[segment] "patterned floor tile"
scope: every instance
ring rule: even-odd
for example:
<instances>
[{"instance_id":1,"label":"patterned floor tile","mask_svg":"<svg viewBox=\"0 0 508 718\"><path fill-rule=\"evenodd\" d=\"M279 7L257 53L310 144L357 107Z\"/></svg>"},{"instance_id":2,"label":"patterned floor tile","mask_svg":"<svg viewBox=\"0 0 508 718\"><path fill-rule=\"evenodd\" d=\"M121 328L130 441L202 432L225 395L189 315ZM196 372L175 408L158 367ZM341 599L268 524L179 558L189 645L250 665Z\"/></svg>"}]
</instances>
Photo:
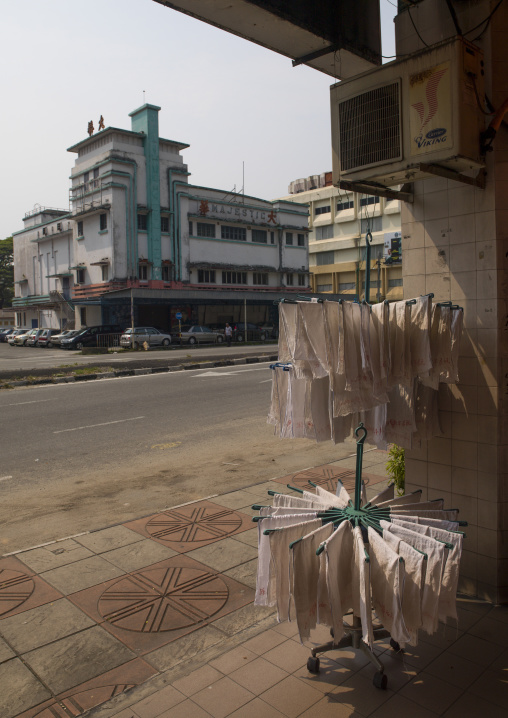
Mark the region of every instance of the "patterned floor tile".
<instances>
[{"instance_id":1,"label":"patterned floor tile","mask_svg":"<svg viewBox=\"0 0 508 718\"><path fill-rule=\"evenodd\" d=\"M208 501L204 501L173 509L169 509L159 514L124 524L125 526L178 552L186 552L234 535L252 528L251 518L233 509Z\"/></svg>"},{"instance_id":2,"label":"patterned floor tile","mask_svg":"<svg viewBox=\"0 0 508 718\"><path fill-rule=\"evenodd\" d=\"M140 654L149 652L205 625L252 601L254 592L245 585L218 573L184 555L180 555L138 571L71 595L69 599L108 631L130 648Z\"/></svg>"},{"instance_id":3,"label":"patterned floor tile","mask_svg":"<svg viewBox=\"0 0 508 718\"><path fill-rule=\"evenodd\" d=\"M62 594L52 587L44 580L35 575L33 571L15 557L0 558L0 619L9 616L31 609L61 598Z\"/></svg>"},{"instance_id":4,"label":"patterned floor tile","mask_svg":"<svg viewBox=\"0 0 508 718\"><path fill-rule=\"evenodd\" d=\"M157 673L155 669L139 658L133 660L54 697L21 714L16 718L76 718L85 712L136 686L141 684Z\"/></svg>"}]
</instances>

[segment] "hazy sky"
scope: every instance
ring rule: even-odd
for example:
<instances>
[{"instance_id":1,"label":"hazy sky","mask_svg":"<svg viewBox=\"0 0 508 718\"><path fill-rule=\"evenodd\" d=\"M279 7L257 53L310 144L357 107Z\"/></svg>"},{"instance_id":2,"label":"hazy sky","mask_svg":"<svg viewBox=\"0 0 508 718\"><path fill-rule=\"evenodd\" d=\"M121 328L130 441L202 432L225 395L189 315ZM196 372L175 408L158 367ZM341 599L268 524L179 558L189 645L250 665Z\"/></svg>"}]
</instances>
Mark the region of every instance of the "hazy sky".
<instances>
[{"instance_id":1,"label":"hazy sky","mask_svg":"<svg viewBox=\"0 0 508 718\"><path fill-rule=\"evenodd\" d=\"M69 176L76 157L66 149L87 137L88 120L93 120L96 128L101 113L107 126L131 129L129 112L146 102L160 106L159 121L160 136L190 144L182 153L191 173L189 182L229 190L242 188L242 162L245 167L245 193L269 200L286 194L291 180L331 170L329 90L333 78L304 66L293 68L289 59L149 0L22 0L2 1L0 86L4 105L1 112L0 239L23 228L22 217L36 205L68 209ZM383 23L383 55L393 55L393 17L396 13L395 0L381 0Z\"/></svg>"}]
</instances>

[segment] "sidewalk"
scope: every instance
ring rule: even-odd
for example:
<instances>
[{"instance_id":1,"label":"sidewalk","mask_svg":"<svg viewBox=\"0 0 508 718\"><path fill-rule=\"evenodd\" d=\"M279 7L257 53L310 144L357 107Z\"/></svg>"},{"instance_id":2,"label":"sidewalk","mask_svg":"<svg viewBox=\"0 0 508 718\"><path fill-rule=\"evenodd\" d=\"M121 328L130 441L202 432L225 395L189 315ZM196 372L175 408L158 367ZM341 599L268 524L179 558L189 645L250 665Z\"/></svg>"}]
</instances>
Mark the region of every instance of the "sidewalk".
<instances>
[{"instance_id":1,"label":"sidewalk","mask_svg":"<svg viewBox=\"0 0 508 718\"><path fill-rule=\"evenodd\" d=\"M349 456L336 462L165 511L161 513L0 558L0 718L59 718L84 715L96 718L290 718L390 717L399 713L413 718L505 716L508 699L508 607L496 607L469 599L459 599L459 629L443 626L435 636L422 635L418 646L396 655L385 641L377 644L388 678L388 690L377 690L372 684L374 669L358 651L338 651L322 654L320 675L309 674L306 668L311 646L301 646L294 623L277 624L273 609L253 607L257 550L257 528L252 522L252 504L270 504L267 489L287 492L286 484L307 488L309 479L331 489L339 477L350 491L354 483L355 456ZM373 450L364 453L363 467L369 497L386 485L384 452ZM314 637L319 644L330 639L324 631Z\"/></svg>"}]
</instances>

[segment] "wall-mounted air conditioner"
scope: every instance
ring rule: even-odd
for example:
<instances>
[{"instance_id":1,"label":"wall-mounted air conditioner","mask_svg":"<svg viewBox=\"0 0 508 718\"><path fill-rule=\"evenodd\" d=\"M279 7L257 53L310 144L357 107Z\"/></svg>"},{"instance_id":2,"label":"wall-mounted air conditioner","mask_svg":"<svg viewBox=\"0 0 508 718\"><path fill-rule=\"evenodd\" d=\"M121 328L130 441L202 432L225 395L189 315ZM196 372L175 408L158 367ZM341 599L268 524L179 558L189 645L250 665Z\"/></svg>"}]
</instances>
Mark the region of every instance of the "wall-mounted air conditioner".
<instances>
[{"instance_id":1,"label":"wall-mounted air conditioner","mask_svg":"<svg viewBox=\"0 0 508 718\"><path fill-rule=\"evenodd\" d=\"M455 38L429 49L331 86L331 109L333 164L333 184L338 185L339 181L378 183L388 187L429 176L428 165L458 172L481 169L485 164L480 152L480 134L486 125L482 110L484 98L483 56L481 50L467 41Z\"/></svg>"}]
</instances>

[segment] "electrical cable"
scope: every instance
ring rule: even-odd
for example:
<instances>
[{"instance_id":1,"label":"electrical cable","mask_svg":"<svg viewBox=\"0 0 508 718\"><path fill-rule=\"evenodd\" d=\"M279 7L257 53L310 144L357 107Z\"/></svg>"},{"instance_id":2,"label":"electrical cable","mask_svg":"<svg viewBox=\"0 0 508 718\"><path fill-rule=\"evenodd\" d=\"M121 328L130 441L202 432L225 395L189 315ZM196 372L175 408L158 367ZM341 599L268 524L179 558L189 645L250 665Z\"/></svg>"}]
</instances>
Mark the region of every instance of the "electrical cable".
<instances>
[{"instance_id":1,"label":"electrical cable","mask_svg":"<svg viewBox=\"0 0 508 718\"><path fill-rule=\"evenodd\" d=\"M430 47L423 39L420 34L412 17L410 7L408 7L407 11L412 24L415 31L418 37L425 47Z\"/></svg>"}]
</instances>

